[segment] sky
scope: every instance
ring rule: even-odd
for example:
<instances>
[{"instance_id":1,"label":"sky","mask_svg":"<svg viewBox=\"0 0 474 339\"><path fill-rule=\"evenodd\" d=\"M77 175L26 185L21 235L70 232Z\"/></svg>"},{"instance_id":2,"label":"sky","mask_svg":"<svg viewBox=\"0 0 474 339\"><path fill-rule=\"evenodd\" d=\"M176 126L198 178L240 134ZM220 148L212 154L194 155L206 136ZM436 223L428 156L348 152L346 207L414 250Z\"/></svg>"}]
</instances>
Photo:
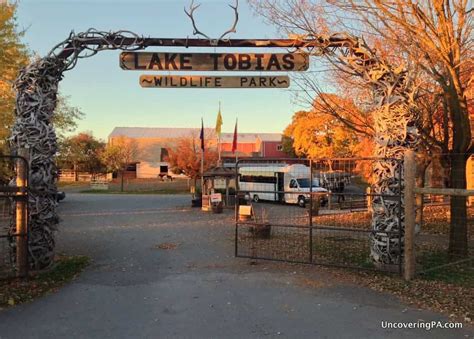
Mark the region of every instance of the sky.
<instances>
[{"instance_id":1,"label":"sky","mask_svg":"<svg viewBox=\"0 0 474 339\"><path fill-rule=\"evenodd\" d=\"M79 123L77 132L90 131L97 137L105 139L115 126L146 127L200 127L201 116L206 126L214 126L220 100L222 104L223 132L232 132L237 117L240 132L281 132L289 123L294 112L303 108L294 102L292 91L296 88L284 89L147 89L139 87L138 79L142 73L138 71L124 71L119 66L119 51L103 51L91 58L81 59L73 70L66 72L60 86L60 93L70 97L70 103L83 111L86 115ZM129 30L141 35L162 38L177 38L192 37L193 30L190 21L183 11L184 6L189 6L190 0L94 0L20 0L17 16L19 27L26 30L24 41L34 53L43 56L54 46L68 37L71 30L82 32L92 27L104 31ZM218 1L200 0L201 6L196 13L196 19L200 30L213 37L219 36L230 27L233 21L233 11L226 5L234 0ZM244 0L240 0L239 8L240 18L234 38L284 38L276 33L275 27L265 24L262 18L255 15ZM168 49L148 48L147 51L186 51L183 49ZM205 50L214 53L214 48ZM203 51L197 49L187 51Z\"/></svg>"}]
</instances>

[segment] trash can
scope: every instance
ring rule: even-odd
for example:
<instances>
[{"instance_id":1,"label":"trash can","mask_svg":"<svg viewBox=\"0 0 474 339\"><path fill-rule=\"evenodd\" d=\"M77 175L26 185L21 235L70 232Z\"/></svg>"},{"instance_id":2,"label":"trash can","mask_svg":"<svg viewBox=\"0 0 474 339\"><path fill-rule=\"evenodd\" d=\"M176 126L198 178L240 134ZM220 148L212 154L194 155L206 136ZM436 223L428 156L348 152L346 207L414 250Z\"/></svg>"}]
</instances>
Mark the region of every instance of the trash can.
<instances>
[{"instance_id":1,"label":"trash can","mask_svg":"<svg viewBox=\"0 0 474 339\"><path fill-rule=\"evenodd\" d=\"M213 202L211 208L213 213L215 214L219 214L223 212L223 203L222 201L220 202Z\"/></svg>"},{"instance_id":2,"label":"trash can","mask_svg":"<svg viewBox=\"0 0 474 339\"><path fill-rule=\"evenodd\" d=\"M193 199L192 200L192 207L200 207L198 208L202 207L202 199L201 197L197 197Z\"/></svg>"}]
</instances>

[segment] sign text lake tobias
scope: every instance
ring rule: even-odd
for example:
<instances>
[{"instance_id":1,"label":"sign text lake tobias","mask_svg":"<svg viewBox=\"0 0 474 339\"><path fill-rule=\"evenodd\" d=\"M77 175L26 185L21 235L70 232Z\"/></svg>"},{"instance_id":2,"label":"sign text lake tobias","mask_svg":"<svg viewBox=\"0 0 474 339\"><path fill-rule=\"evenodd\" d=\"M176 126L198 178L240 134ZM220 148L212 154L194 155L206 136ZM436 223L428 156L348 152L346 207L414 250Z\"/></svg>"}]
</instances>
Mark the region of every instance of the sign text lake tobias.
<instances>
[{"instance_id":1,"label":"sign text lake tobias","mask_svg":"<svg viewBox=\"0 0 474 339\"><path fill-rule=\"evenodd\" d=\"M265 54L253 53L161 53L139 52L122 52L120 55L120 65L122 69L127 70L171 71L229 71L244 72L248 71L265 72L289 72L306 71L309 67L309 57L307 54L295 53L269 53Z\"/></svg>"}]
</instances>

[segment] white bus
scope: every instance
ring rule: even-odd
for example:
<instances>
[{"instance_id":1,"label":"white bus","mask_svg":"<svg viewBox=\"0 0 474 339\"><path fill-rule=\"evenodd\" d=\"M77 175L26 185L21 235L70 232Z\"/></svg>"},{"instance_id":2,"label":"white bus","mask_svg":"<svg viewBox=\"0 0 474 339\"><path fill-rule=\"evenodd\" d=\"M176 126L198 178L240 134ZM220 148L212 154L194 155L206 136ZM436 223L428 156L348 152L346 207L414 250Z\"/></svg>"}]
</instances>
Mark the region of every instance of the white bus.
<instances>
[{"instance_id":1,"label":"white bus","mask_svg":"<svg viewBox=\"0 0 474 339\"><path fill-rule=\"evenodd\" d=\"M323 193L321 201L323 205L327 202L327 195L328 191L324 188L320 187L319 180L313 177L312 188L310 186L310 171L309 167L301 164L288 165L284 164L274 164L270 165L246 166L239 167L239 191L244 192L255 202L262 200L271 201L279 201L283 203L294 204L304 207L310 198L309 191Z\"/></svg>"}]
</instances>

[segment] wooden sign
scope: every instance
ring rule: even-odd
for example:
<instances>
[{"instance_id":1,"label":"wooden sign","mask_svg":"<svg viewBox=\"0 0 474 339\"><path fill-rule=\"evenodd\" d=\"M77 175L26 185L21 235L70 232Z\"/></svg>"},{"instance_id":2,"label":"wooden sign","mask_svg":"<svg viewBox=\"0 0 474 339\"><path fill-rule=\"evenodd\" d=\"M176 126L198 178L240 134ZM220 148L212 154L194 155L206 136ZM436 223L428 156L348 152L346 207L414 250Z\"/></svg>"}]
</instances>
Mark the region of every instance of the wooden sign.
<instances>
[{"instance_id":1,"label":"wooden sign","mask_svg":"<svg viewBox=\"0 0 474 339\"><path fill-rule=\"evenodd\" d=\"M145 88L242 88L288 88L290 84L290 80L288 76L186 76L141 75L140 80L140 85Z\"/></svg>"},{"instance_id":2,"label":"wooden sign","mask_svg":"<svg viewBox=\"0 0 474 339\"><path fill-rule=\"evenodd\" d=\"M123 70L144 70L167 71L250 71L266 72L269 71L273 72L306 71L309 67L309 57L307 54L295 53L279 53L273 54L245 53L238 54L222 53L162 53L140 52L122 52L120 55L120 65Z\"/></svg>"},{"instance_id":3,"label":"wooden sign","mask_svg":"<svg viewBox=\"0 0 474 339\"><path fill-rule=\"evenodd\" d=\"M214 181L214 188L217 189L226 189L226 179L219 178L215 178Z\"/></svg>"}]
</instances>

